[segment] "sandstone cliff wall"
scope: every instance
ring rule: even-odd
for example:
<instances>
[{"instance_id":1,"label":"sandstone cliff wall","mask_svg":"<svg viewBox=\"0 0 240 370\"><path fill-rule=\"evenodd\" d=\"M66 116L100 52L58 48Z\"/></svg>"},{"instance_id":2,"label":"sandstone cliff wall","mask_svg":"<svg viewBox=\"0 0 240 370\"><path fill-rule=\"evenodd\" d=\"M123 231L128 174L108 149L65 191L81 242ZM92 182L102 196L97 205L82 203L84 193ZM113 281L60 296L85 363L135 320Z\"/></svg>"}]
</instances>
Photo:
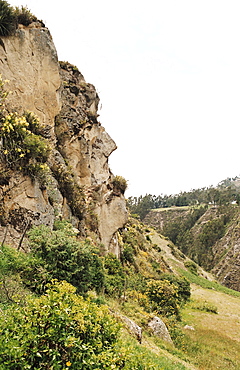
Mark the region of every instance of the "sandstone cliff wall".
<instances>
[{"instance_id":1,"label":"sandstone cliff wall","mask_svg":"<svg viewBox=\"0 0 240 370\"><path fill-rule=\"evenodd\" d=\"M56 217L65 218L71 221L83 237L94 233L106 252L120 253L116 233L127 222L127 212L123 193L114 191L112 183L114 177L108 165L108 159L111 153L116 149L116 145L99 121L97 113L99 98L93 85L86 83L81 73L71 64L58 62L57 53L48 29L33 24L17 30L16 35L2 38L5 47L0 47L0 72L3 78L9 80L7 87L12 92L9 96L7 106L9 111L15 111L21 113L28 110L37 114L44 126L43 135L51 144L51 152L48 162L50 171L47 184L42 187L37 178L32 179L18 171L8 171L8 177L1 183L0 194L0 212L2 212L0 231L1 241L6 235L6 242L17 245L25 229L34 224L44 224L52 226ZM1 171L4 171L4 163L1 163Z\"/></svg>"}]
</instances>

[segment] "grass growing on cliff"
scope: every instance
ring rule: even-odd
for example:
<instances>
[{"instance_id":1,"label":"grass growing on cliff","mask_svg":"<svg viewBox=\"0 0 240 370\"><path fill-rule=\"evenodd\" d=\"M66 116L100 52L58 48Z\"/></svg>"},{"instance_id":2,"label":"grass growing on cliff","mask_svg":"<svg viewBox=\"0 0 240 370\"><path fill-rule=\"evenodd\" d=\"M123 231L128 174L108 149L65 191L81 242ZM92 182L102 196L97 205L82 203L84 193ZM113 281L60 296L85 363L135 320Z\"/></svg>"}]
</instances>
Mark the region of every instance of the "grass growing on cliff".
<instances>
[{"instance_id":1,"label":"grass growing on cliff","mask_svg":"<svg viewBox=\"0 0 240 370\"><path fill-rule=\"evenodd\" d=\"M8 36L14 33L14 32L16 28L16 17L15 13L14 8L10 6L8 2L3 0L0 0L0 36Z\"/></svg>"},{"instance_id":2,"label":"grass growing on cliff","mask_svg":"<svg viewBox=\"0 0 240 370\"><path fill-rule=\"evenodd\" d=\"M20 24L27 26L33 22L37 21L37 17L33 15L27 7L12 7L8 2L4 0L0 0L0 36L9 36L13 35L17 28L17 25Z\"/></svg>"}]
</instances>

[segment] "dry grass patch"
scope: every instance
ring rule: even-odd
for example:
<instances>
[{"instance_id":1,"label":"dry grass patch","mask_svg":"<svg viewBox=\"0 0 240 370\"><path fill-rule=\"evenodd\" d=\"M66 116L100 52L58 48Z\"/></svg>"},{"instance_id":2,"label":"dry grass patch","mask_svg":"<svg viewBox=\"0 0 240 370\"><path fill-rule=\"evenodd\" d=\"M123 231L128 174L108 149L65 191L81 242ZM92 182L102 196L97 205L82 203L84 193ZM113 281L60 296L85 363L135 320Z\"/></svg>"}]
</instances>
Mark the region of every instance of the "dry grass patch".
<instances>
[{"instance_id":1,"label":"dry grass patch","mask_svg":"<svg viewBox=\"0 0 240 370\"><path fill-rule=\"evenodd\" d=\"M200 302L217 307L218 314L211 313L198 310L193 310L194 305L190 303L183 311L183 323L191 326L196 330L185 330L185 337L188 344L186 348L187 354L201 370L211 370L222 369L220 370L240 369L240 298L231 296L213 290L200 288L200 286L192 285L192 300L199 303Z\"/></svg>"}]
</instances>

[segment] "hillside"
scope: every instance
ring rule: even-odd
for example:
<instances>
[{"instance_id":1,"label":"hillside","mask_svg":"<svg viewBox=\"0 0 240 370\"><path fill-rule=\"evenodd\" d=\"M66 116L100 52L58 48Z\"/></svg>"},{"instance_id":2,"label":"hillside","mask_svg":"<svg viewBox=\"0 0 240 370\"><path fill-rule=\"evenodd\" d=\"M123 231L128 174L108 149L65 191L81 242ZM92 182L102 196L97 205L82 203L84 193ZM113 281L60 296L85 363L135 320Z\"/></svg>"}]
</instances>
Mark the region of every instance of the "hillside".
<instances>
[{"instance_id":1,"label":"hillside","mask_svg":"<svg viewBox=\"0 0 240 370\"><path fill-rule=\"evenodd\" d=\"M230 205L221 206L183 207L168 208L150 211L143 221L147 224L153 226L160 232L169 237L181 250L184 253L206 269L214 274L218 280L226 286L239 291L240 289L239 268L240 264L239 233L239 220L240 214L239 205Z\"/></svg>"},{"instance_id":2,"label":"hillside","mask_svg":"<svg viewBox=\"0 0 240 370\"><path fill-rule=\"evenodd\" d=\"M37 227L29 233L32 253L23 256L20 251L15 254L2 247L5 258L1 262L0 268L2 285L0 289L0 313L5 315L11 309L23 301L25 319L31 291L42 295L37 302L48 297L43 290L46 278L69 279L77 288L79 293L85 297L90 304L89 308L97 303L99 311L107 308L121 325L114 360L119 361L118 350L124 358L124 367L116 362L114 369L162 369L166 370L185 369L238 369L240 365L240 330L239 322L240 293L226 288L216 283L213 276L196 265L168 240L154 230L130 218L124 229L119 232L119 242L122 247L121 263L111 255L99 258L97 249L92 250L88 240L82 246L78 261L79 272L75 270L75 253L65 261L63 251L67 253L72 244L77 251L79 247L68 224L58 224L53 232ZM60 301L53 300L60 298L66 308L67 287L64 286L64 296L59 289L52 297L51 315L63 315L58 307ZM42 301L45 308L36 320L44 323L47 319L52 331L59 327L49 320L50 316L43 317L49 303ZM160 327L149 327L150 324L157 316L160 320ZM75 358L73 354L71 364L75 369ZM42 346L39 353L46 358ZM42 343L35 339L36 348ZM93 329L97 318L94 312ZM30 302L35 302L36 298L32 297ZM113 322L110 330L115 330ZM75 340L70 348L75 348ZM3 348L0 340L0 353ZM31 341L27 340L25 349ZM101 262L105 267L101 271ZM85 269L81 270L83 261ZM71 312L70 306L66 312ZM104 329L107 323L102 323ZM7 370L12 367L2 367ZM167 333L163 323L167 326ZM58 310L55 314L54 307ZM12 342L8 338L10 346Z\"/></svg>"}]
</instances>

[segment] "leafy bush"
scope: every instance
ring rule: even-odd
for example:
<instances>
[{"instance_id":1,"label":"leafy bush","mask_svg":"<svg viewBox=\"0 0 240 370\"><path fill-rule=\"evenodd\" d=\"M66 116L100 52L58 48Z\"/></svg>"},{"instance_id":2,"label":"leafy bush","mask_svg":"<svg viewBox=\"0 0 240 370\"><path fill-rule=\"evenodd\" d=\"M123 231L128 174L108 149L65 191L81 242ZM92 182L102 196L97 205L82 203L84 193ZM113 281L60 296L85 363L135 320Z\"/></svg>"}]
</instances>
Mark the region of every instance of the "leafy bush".
<instances>
[{"instance_id":1,"label":"leafy bush","mask_svg":"<svg viewBox=\"0 0 240 370\"><path fill-rule=\"evenodd\" d=\"M14 113L8 113L5 108L5 101L9 93L4 88L5 82L0 75L0 121L1 125L0 134L1 145L0 150L0 158L5 165L6 169L19 170L35 179L37 177L42 185L47 182L47 176L50 172L49 167L44 163L47 161L51 148L47 140L43 138L40 134L43 127L40 123L38 117L33 113L28 111L21 115Z\"/></svg>"},{"instance_id":2,"label":"leafy bush","mask_svg":"<svg viewBox=\"0 0 240 370\"><path fill-rule=\"evenodd\" d=\"M103 306L99 307L95 304L75 294L75 288L66 282L56 282L49 286L45 296L38 298L29 298L25 307L15 306L4 311L0 311L0 363L1 369L17 370L22 369L45 369L60 370L69 368L73 370L111 369L120 369L124 363L120 356L115 350L115 345L117 341L119 328L115 321L109 314L107 307Z\"/></svg>"},{"instance_id":3,"label":"leafy bush","mask_svg":"<svg viewBox=\"0 0 240 370\"><path fill-rule=\"evenodd\" d=\"M180 318L179 307L179 300L177 291L178 291L177 287L173 284L172 284L167 280L149 280L147 283L146 294L149 299L151 303L151 310L156 311L159 315L170 316L174 315L178 318Z\"/></svg>"},{"instance_id":4,"label":"leafy bush","mask_svg":"<svg viewBox=\"0 0 240 370\"><path fill-rule=\"evenodd\" d=\"M134 248L130 245L129 244L125 244L122 252L121 258L123 262L127 262L127 261L131 263L135 262L134 261L134 256L135 252Z\"/></svg>"},{"instance_id":5,"label":"leafy bush","mask_svg":"<svg viewBox=\"0 0 240 370\"><path fill-rule=\"evenodd\" d=\"M16 21L16 17L15 13L14 8L10 6L8 2L4 0L0 0L0 36L7 36L11 35L15 32L17 23Z\"/></svg>"},{"instance_id":6,"label":"leafy bush","mask_svg":"<svg viewBox=\"0 0 240 370\"><path fill-rule=\"evenodd\" d=\"M40 225L42 226L32 228L28 234L30 243L31 253L42 261L42 267L46 272L40 271L39 276L34 277L31 282L33 285L34 281L38 285L34 287L38 289L44 281L43 277L46 278L46 282L48 282L52 279L65 280L75 286L80 294L92 289L100 291L103 285L104 277L103 269L101 260L98 255L98 250L88 242L83 242L77 241L74 237L70 235L70 230L51 230L48 226ZM32 279L30 275L28 279ZM38 271L35 272L38 275Z\"/></svg>"},{"instance_id":7,"label":"leafy bush","mask_svg":"<svg viewBox=\"0 0 240 370\"><path fill-rule=\"evenodd\" d=\"M21 278L21 272L26 269L26 266L30 264L30 260L28 254L26 257L25 253L18 251L14 248L3 245L2 244L0 252L1 253L0 266L0 303L6 303L19 302L25 299L26 292L23 286Z\"/></svg>"},{"instance_id":8,"label":"leafy bush","mask_svg":"<svg viewBox=\"0 0 240 370\"><path fill-rule=\"evenodd\" d=\"M161 281L162 280L167 280L177 288L178 299L179 303L186 303L190 298L191 294L191 290L190 283L186 278L177 276L177 275L166 273L165 273L160 276Z\"/></svg>"},{"instance_id":9,"label":"leafy bush","mask_svg":"<svg viewBox=\"0 0 240 370\"><path fill-rule=\"evenodd\" d=\"M104 287L105 289L105 293L112 296L119 297L120 297L123 292L124 289L125 279L123 268L120 261L118 260L116 256L110 253L110 254L106 255L104 259L105 279Z\"/></svg>"},{"instance_id":10,"label":"leafy bush","mask_svg":"<svg viewBox=\"0 0 240 370\"><path fill-rule=\"evenodd\" d=\"M15 169L16 168L25 168L26 172L26 167L30 162L34 162L34 160L38 162L45 163L47 159L50 152L50 147L46 140L40 136L35 134L29 130L29 123L25 116L20 116L16 113L8 113L2 120L2 125L0 133L0 138L2 139L1 156L3 160L9 168Z\"/></svg>"}]
</instances>

